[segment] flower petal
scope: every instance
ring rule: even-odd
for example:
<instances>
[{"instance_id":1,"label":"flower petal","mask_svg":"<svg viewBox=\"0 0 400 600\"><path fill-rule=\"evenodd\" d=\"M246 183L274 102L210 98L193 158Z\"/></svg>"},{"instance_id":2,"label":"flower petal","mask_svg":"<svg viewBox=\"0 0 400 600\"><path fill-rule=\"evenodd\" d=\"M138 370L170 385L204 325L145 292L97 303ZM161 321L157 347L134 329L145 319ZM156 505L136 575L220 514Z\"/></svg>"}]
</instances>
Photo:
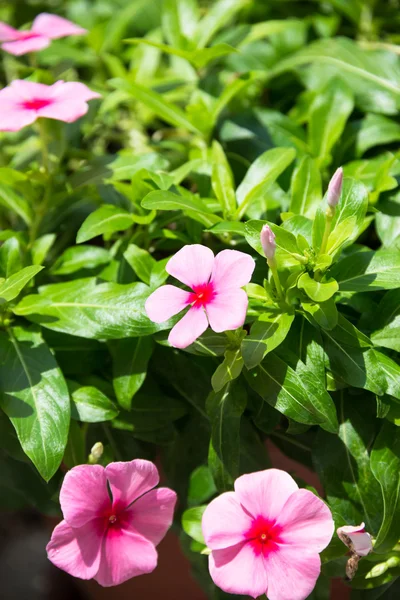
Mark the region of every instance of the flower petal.
<instances>
[{"instance_id":1,"label":"flower petal","mask_svg":"<svg viewBox=\"0 0 400 600\"><path fill-rule=\"evenodd\" d=\"M214 261L214 255L211 249L199 244L186 245L173 256L166 265L166 271L178 280L192 288L207 283L210 278Z\"/></svg>"},{"instance_id":2,"label":"flower petal","mask_svg":"<svg viewBox=\"0 0 400 600\"><path fill-rule=\"evenodd\" d=\"M135 500L156 486L159 482L159 475L156 466L150 461L138 459L128 462L115 462L108 465L105 470L107 478L109 482L113 498L113 510L122 510L128 507Z\"/></svg>"},{"instance_id":3,"label":"flower petal","mask_svg":"<svg viewBox=\"0 0 400 600\"><path fill-rule=\"evenodd\" d=\"M284 471L277 469L270 469L262 471L240 476L235 482L235 491L241 503L250 514L254 517L262 516L268 520L274 520L279 516L280 512L288 499L292 494L298 490L298 486L292 477Z\"/></svg>"},{"instance_id":4,"label":"flower petal","mask_svg":"<svg viewBox=\"0 0 400 600\"><path fill-rule=\"evenodd\" d=\"M190 304L192 294L171 285L164 285L159 288L148 297L145 304L145 308L148 316L153 322L160 323L166 321L178 313Z\"/></svg>"},{"instance_id":5,"label":"flower petal","mask_svg":"<svg viewBox=\"0 0 400 600\"><path fill-rule=\"evenodd\" d=\"M18 131L25 127L34 123L37 117L34 111L20 109L8 102L4 102L0 96L0 131L9 132L13 132Z\"/></svg>"},{"instance_id":6,"label":"flower petal","mask_svg":"<svg viewBox=\"0 0 400 600\"><path fill-rule=\"evenodd\" d=\"M101 558L99 570L94 578L101 586L108 587L118 585L133 577L151 572L156 568L158 559L157 552L153 544L143 537L133 532L129 529L115 529L110 528L105 536L101 550Z\"/></svg>"},{"instance_id":7,"label":"flower petal","mask_svg":"<svg viewBox=\"0 0 400 600\"><path fill-rule=\"evenodd\" d=\"M293 545L297 548L303 548L310 551L321 552L329 543L332 537L334 530L334 524L331 512L327 505L319 498L309 490L299 489L292 494L287 500L278 517L277 522L282 528L280 538L283 543Z\"/></svg>"},{"instance_id":8,"label":"flower petal","mask_svg":"<svg viewBox=\"0 0 400 600\"><path fill-rule=\"evenodd\" d=\"M209 557L209 566L210 574L215 584L224 591L230 594L248 595L254 598L257 598L266 593L269 578L265 566L265 560L262 554L257 556L249 543L243 543L227 548L213 551Z\"/></svg>"},{"instance_id":9,"label":"flower petal","mask_svg":"<svg viewBox=\"0 0 400 600\"><path fill-rule=\"evenodd\" d=\"M101 552L102 539L105 532L105 527L103 518L98 520L88 523L82 527L74 529L69 526L66 521L62 521L54 530L50 541L46 547L48 558L54 565L75 577L83 579L90 579L95 576L99 568Z\"/></svg>"},{"instance_id":10,"label":"flower petal","mask_svg":"<svg viewBox=\"0 0 400 600\"><path fill-rule=\"evenodd\" d=\"M224 290L220 293L217 292L216 296L206 305L206 312L212 329L216 332L222 332L228 330L234 330L243 325L245 321L248 303L247 293L241 289Z\"/></svg>"},{"instance_id":11,"label":"flower petal","mask_svg":"<svg viewBox=\"0 0 400 600\"><path fill-rule=\"evenodd\" d=\"M39 51L49 46L50 42L48 38L39 35L34 37L7 42L2 44L2 49L7 52L16 56L21 56L33 52Z\"/></svg>"},{"instance_id":12,"label":"flower petal","mask_svg":"<svg viewBox=\"0 0 400 600\"><path fill-rule=\"evenodd\" d=\"M208 321L205 313L202 307L192 306L184 316L172 329L169 335L168 340L171 345L176 348L185 348L194 342L208 327Z\"/></svg>"},{"instance_id":13,"label":"flower petal","mask_svg":"<svg viewBox=\"0 0 400 600\"><path fill-rule=\"evenodd\" d=\"M365 531L365 522L358 526L342 526L337 529L337 533L342 542L349 547L353 546L354 551L360 556L366 556L373 550L371 535Z\"/></svg>"},{"instance_id":14,"label":"flower petal","mask_svg":"<svg viewBox=\"0 0 400 600\"><path fill-rule=\"evenodd\" d=\"M252 519L247 512L244 511L237 496L234 492L227 492L222 494L211 502L207 507L203 515L202 522L202 529L206 544L210 549L222 549L242 542L245 538L245 533L250 530L252 523Z\"/></svg>"},{"instance_id":15,"label":"flower petal","mask_svg":"<svg viewBox=\"0 0 400 600\"><path fill-rule=\"evenodd\" d=\"M107 481L104 467L97 465L80 465L70 470L65 476L60 493L60 503L64 517L70 526L77 528L84 526L88 522L105 514L111 507L111 502L107 490Z\"/></svg>"},{"instance_id":16,"label":"flower petal","mask_svg":"<svg viewBox=\"0 0 400 600\"><path fill-rule=\"evenodd\" d=\"M247 284L250 280L255 267L255 260L249 255L241 251L227 249L222 251L215 257L211 279L214 284L217 291L228 289L241 287Z\"/></svg>"},{"instance_id":17,"label":"flower petal","mask_svg":"<svg viewBox=\"0 0 400 600\"><path fill-rule=\"evenodd\" d=\"M268 574L268 588L267 592L268 600L305 600L311 593L314 588L320 573L320 559L319 555L306 552L302 552L290 547L281 547L278 551L269 553L265 559L266 567Z\"/></svg>"},{"instance_id":18,"label":"flower petal","mask_svg":"<svg viewBox=\"0 0 400 600\"><path fill-rule=\"evenodd\" d=\"M84 84L80 82L65 82L60 80L51 86L48 86L51 93L52 98L59 101L68 102L86 102L90 100L99 98L102 96L98 93L93 91Z\"/></svg>"},{"instance_id":19,"label":"flower petal","mask_svg":"<svg viewBox=\"0 0 400 600\"><path fill-rule=\"evenodd\" d=\"M55 39L72 35L83 35L88 31L63 18L56 15L46 13L42 13L35 18L32 25L32 32L39 33L51 39Z\"/></svg>"},{"instance_id":20,"label":"flower petal","mask_svg":"<svg viewBox=\"0 0 400 600\"><path fill-rule=\"evenodd\" d=\"M145 494L134 503L128 512L131 513L131 525L137 532L155 545L159 544L166 534L172 523L175 505L177 500L177 496L175 492L167 488L157 488Z\"/></svg>"},{"instance_id":21,"label":"flower petal","mask_svg":"<svg viewBox=\"0 0 400 600\"><path fill-rule=\"evenodd\" d=\"M19 38L19 31L14 28L3 22L0 22L0 42L4 42L16 40Z\"/></svg>"}]
</instances>

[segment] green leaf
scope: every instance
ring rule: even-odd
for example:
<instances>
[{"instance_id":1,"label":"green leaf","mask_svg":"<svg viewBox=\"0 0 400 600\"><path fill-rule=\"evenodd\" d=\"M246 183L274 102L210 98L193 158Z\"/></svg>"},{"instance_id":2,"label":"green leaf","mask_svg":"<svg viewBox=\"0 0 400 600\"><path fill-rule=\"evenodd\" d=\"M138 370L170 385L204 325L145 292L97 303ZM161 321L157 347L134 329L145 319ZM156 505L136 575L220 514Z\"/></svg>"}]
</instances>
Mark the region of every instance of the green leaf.
<instances>
[{"instance_id":1,"label":"green leaf","mask_svg":"<svg viewBox=\"0 0 400 600\"><path fill-rule=\"evenodd\" d=\"M192 472L190 476L188 495L188 505L198 505L210 499L217 491L209 468L205 465L201 465Z\"/></svg>"},{"instance_id":2,"label":"green leaf","mask_svg":"<svg viewBox=\"0 0 400 600\"><path fill-rule=\"evenodd\" d=\"M161 95L141 85L120 78L112 79L108 82L113 88L129 93L133 97L144 104L162 119L173 126L185 129L197 134L201 134L200 130L192 124L184 112L180 108L169 102Z\"/></svg>"},{"instance_id":3,"label":"green leaf","mask_svg":"<svg viewBox=\"0 0 400 600\"><path fill-rule=\"evenodd\" d=\"M151 274L157 263L150 253L134 244L130 244L124 253L124 257L140 279L148 285L150 284Z\"/></svg>"},{"instance_id":4,"label":"green leaf","mask_svg":"<svg viewBox=\"0 0 400 600\"><path fill-rule=\"evenodd\" d=\"M268 189L291 163L294 159L296 155L296 151L292 148L274 148L265 152L254 161L247 172L243 180L237 189L236 194L239 207L236 213L236 220L240 220L256 197L264 195Z\"/></svg>"},{"instance_id":5,"label":"green leaf","mask_svg":"<svg viewBox=\"0 0 400 600\"><path fill-rule=\"evenodd\" d=\"M327 494L329 505L336 517L335 527L351 524L365 522L367 531L375 535L380 525L382 512L382 498L380 488L371 470L369 453L371 445L375 436L375 421L373 413L373 407L368 407L364 397L351 396L341 393L338 404L339 424L339 435L335 436L319 430L317 437L313 455L317 470ZM342 554L343 549L339 547Z\"/></svg>"},{"instance_id":6,"label":"green leaf","mask_svg":"<svg viewBox=\"0 0 400 600\"><path fill-rule=\"evenodd\" d=\"M194 67L199 68L205 67L208 63L217 58L231 54L236 52L235 48L225 43L217 44L209 48L194 50L185 50L154 41L144 38L132 38L124 40L126 43L135 45L140 44L144 44L158 49L168 54L174 55L184 59L192 63ZM159 113L160 109L154 111L163 118L165 118ZM166 117L165 121L169 121ZM191 130L194 128L191 125Z\"/></svg>"},{"instance_id":7,"label":"green leaf","mask_svg":"<svg viewBox=\"0 0 400 600\"><path fill-rule=\"evenodd\" d=\"M57 275L68 275L84 269L93 269L99 266L103 266L111 261L110 253L106 249L96 246L87 245L83 246L72 246L66 249L54 264L51 269L51 273Z\"/></svg>"},{"instance_id":8,"label":"green leaf","mask_svg":"<svg viewBox=\"0 0 400 600\"><path fill-rule=\"evenodd\" d=\"M56 234L46 234L36 239L32 246L31 252L32 256L32 263L35 265L40 265L44 262L47 257L48 253L53 245L56 239Z\"/></svg>"},{"instance_id":9,"label":"green leaf","mask_svg":"<svg viewBox=\"0 0 400 600\"><path fill-rule=\"evenodd\" d=\"M372 333L371 338L374 344L395 350L400 352L400 290L398 289L389 292L385 295L379 305L377 313L378 322L375 324L376 330Z\"/></svg>"},{"instance_id":10,"label":"green leaf","mask_svg":"<svg viewBox=\"0 0 400 600\"><path fill-rule=\"evenodd\" d=\"M231 169L221 145L215 140L212 145L212 172L211 181L213 190L220 203L224 218L227 218L235 212L236 208L236 199L234 185L234 181Z\"/></svg>"},{"instance_id":11,"label":"green leaf","mask_svg":"<svg viewBox=\"0 0 400 600\"><path fill-rule=\"evenodd\" d=\"M197 4L197 0L165 0L162 12L162 29L165 37L170 44L176 47L181 47L193 33L199 17L199 8Z\"/></svg>"},{"instance_id":12,"label":"green leaf","mask_svg":"<svg viewBox=\"0 0 400 600\"><path fill-rule=\"evenodd\" d=\"M83 223L78 231L76 240L78 244L89 240L100 235L106 234L109 235L118 231L124 231L133 225L133 219L131 214L120 208L110 204L105 204L88 216Z\"/></svg>"},{"instance_id":13,"label":"green leaf","mask_svg":"<svg viewBox=\"0 0 400 600\"><path fill-rule=\"evenodd\" d=\"M380 484L382 492L384 509L382 523L378 533L374 548L374 552L384 553L392 549L394 545L398 542L400 535L400 521L398 517L400 513L400 482L399 478L400 466L400 429L391 423L384 422L372 449L371 456L371 469L373 474Z\"/></svg>"},{"instance_id":14,"label":"green leaf","mask_svg":"<svg viewBox=\"0 0 400 600\"><path fill-rule=\"evenodd\" d=\"M353 253L337 263L331 269L330 274L338 281L340 291L363 292L396 288L400 287L400 250L380 250L376 251L359 252Z\"/></svg>"},{"instance_id":15,"label":"green leaf","mask_svg":"<svg viewBox=\"0 0 400 600\"><path fill-rule=\"evenodd\" d=\"M338 319L338 311L334 299L326 300L328 301L318 303L302 301L301 306L307 313L311 315L321 328L325 330L330 330L336 327Z\"/></svg>"},{"instance_id":16,"label":"green leaf","mask_svg":"<svg viewBox=\"0 0 400 600\"><path fill-rule=\"evenodd\" d=\"M156 389L156 391L144 389L133 397L130 412L121 412L120 416L113 421L113 427L136 433L150 432L157 431L171 425L171 423L185 415L187 411L186 405L179 399L167 396Z\"/></svg>"},{"instance_id":17,"label":"green leaf","mask_svg":"<svg viewBox=\"0 0 400 600\"><path fill-rule=\"evenodd\" d=\"M230 382L239 377L239 376L242 371L244 364L240 348L235 350L226 350L224 360L217 368L212 377L211 381L214 392L218 393Z\"/></svg>"},{"instance_id":18,"label":"green leaf","mask_svg":"<svg viewBox=\"0 0 400 600\"><path fill-rule=\"evenodd\" d=\"M38 332L32 328L16 327L0 334L0 406L9 417L16 431L23 450L32 461L43 478L47 481L55 474L61 462L67 442L70 417L70 406L68 390L63 376L51 352Z\"/></svg>"},{"instance_id":19,"label":"green leaf","mask_svg":"<svg viewBox=\"0 0 400 600\"><path fill-rule=\"evenodd\" d=\"M33 214L32 209L27 202L19 193L15 192L12 188L7 185L0 183L0 204L14 213L21 217L28 226L32 224Z\"/></svg>"},{"instance_id":20,"label":"green leaf","mask_svg":"<svg viewBox=\"0 0 400 600\"><path fill-rule=\"evenodd\" d=\"M24 268L7 279L0 284L0 302L8 302L17 297L22 290L33 277L43 269L43 267L38 265L39 266L30 266Z\"/></svg>"},{"instance_id":21,"label":"green leaf","mask_svg":"<svg viewBox=\"0 0 400 600\"><path fill-rule=\"evenodd\" d=\"M20 243L16 237L11 237L3 243L0 249L0 273L2 277L7 278L21 270L22 270L22 261Z\"/></svg>"},{"instance_id":22,"label":"green leaf","mask_svg":"<svg viewBox=\"0 0 400 600\"><path fill-rule=\"evenodd\" d=\"M309 125L309 144L311 151L317 162L318 166L325 166L331 162L331 150L342 134L348 118L353 111L354 105L353 94L347 85L341 79L334 79L329 81L326 87L318 93L311 107Z\"/></svg>"},{"instance_id":23,"label":"green leaf","mask_svg":"<svg viewBox=\"0 0 400 600\"><path fill-rule=\"evenodd\" d=\"M15 314L27 316L31 320L51 329L85 338L104 339L118 339L128 337L145 336L171 326L168 322L161 325L157 325L151 322L146 315L144 305L150 291L146 285L138 282L126 285L111 283L103 283L96 285L96 278L86 278L64 283L52 284L40 288L40 294L32 295L25 297L14 310Z\"/></svg>"},{"instance_id":24,"label":"green leaf","mask_svg":"<svg viewBox=\"0 0 400 600\"><path fill-rule=\"evenodd\" d=\"M76 420L88 423L97 423L114 419L118 414L118 409L100 390L93 386L81 386L78 382L68 381L68 386L72 400L72 412L71 416Z\"/></svg>"},{"instance_id":25,"label":"green leaf","mask_svg":"<svg viewBox=\"0 0 400 600\"><path fill-rule=\"evenodd\" d=\"M312 425L318 424L329 432L337 432L337 421L335 409L333 402L325 387L312 371L304 366L299 373L293 369L283 360L274 353L270 353L265 360L246 376L252 388L268 403L287 417L297 422Z\"/></svg>"},{"instance_id":26,"label":"green leaf","mask_svg":"<svg viewBox=\"0 0 400 600\"><path fill-rule=\"evenodd\" d=\"M192 538L200 543L205 544L205 543L202 531L202 518L207 506L198 506L196 507L190 508L185 511L182 516L182 527L186 534Z\"/></svg>"},{"instance_id":27,"label":"green leaf","mask_svg":"<svg viewBox=\"0 0 400 600\"><path fill-rule=\"evenodd\" d=\"M266 310L252 326L249 335L245 337L242 343L242 355L247 368L250 369L256 366L263 360L264 356L273 350L283 342L289 331L295 315L291 314L272 310Z\"/></svg>"},{"instance_id":28,"label":"green leaf","mask_svg":"<svg viewBox=\"0 0 400 600\"><path fill-rule=\"evenodd\" d=\"M210 41L219 29L220 29L229 23L236 13L248 4L248 0L218 0L213 3L203 19L198 23L196 29L193 34L193 38L194 42L198 48L204 48Z\"/></svg>"},{"instance_id":29,"label":"green leaf","mask_svg":"<svg viewBox=\"0 0 400 600\"><path fill-rule=\"evenodd\" d=\"M239 474L240 440L240 423L242 415L246 407L247 400L245 390L240 383L236 380L227 384L224 389L217 393L212 391L208 397L206 407L212 425L211 442L213 450L221 463L222 471L222 485L227 488L231 479L235 479Z\"/></svg>"},{"instance_id":30,"label":"green leaf","mask_svg":"<svg viewBox=\"0 0 400 600\"><path fill-rule=\"evenodd\" d=\"M322 196L322 184L320 172L315 160L308 156L305 156L294 171L292 176L291 185L291 198L290 211L296 214L303 215L310 218L313 218L317 209L321 202Z\"/></svg>"},{"instance_id":31,"label":"green leaf","mask_svg":"<svg viewBox=\"0 0 400 600\"><path fill-rule=\"evenodd\" d=\"M400 141L400 125L394 121L384 116L370 113L368 113L362 121L360 129L357 134L356 149L356 153L357 157L361 157L368 150L379 145L387 144Z\"/></svg>"},{"instance_id":32,"label":"green leaf","mask_svg":"<svg viewBox=\"0 0 400 600\"><path fill-rule=\"evenodd\" d=\"M250 246L256 250L259 254L265 258L260 239L261 229L265 224L269 225L275 236L276 250L276 257L278 269L285 267L298 266L299 264L298 257L300 253L295 236L281 226L266 221L250 220L245 224L245 237Z\"/></svg>"},{"instance_id":33,"label":"green leaf","mask_svg":"<svg viewBox=\"0 0 400 600\"><path fill-rule=\"evenodd\" d=\"M330 278L324 281L318 281L310 276L308 273L303 273L298 280L297 285L299 289L303 289L309 298L315 302L322 303L330 299L338 290L339 286L336 280L332 278Z\"/></svg>"},{"instance_id":34,"label":"green leaf","mask_svg":"<svg viewBox=\"0 0 400 600\"><path fill-rule=\"evenodd\" d=\"M87 459L84 428L80 426L78 422L72 419L70 425L68 441L62 462L70 469L74 467L85 463Z\"/></svg>"},{"instance_id":35,"label":"green leaf","mask_svg":"<svg viewBox=\"0 0 400 600\"><path fill-rule=\"evenodd\" d=\"M203 224L207 227L210 227L223 220L221 218L211 213L206 206L200 199L193 196L193 199L186 197L167 191L154 191L146 195L141 204L144 208L160 210L181 210L187 215Z\"/></svg>"},{"instance_id":36,"label":"green leaf","mask_svg":"<svg viewBox=\"0 0 400 600\"><path fill-rule=\"evenodd\" d=\"M118 402L123 409L130 410L133 397L139 390L145 381L148 363L152 354L153 348L153 342L151 337L142 337L140 338L128 338L110 341L108 345L113 359L113 386Z\"/></svg>"}]
</instances>

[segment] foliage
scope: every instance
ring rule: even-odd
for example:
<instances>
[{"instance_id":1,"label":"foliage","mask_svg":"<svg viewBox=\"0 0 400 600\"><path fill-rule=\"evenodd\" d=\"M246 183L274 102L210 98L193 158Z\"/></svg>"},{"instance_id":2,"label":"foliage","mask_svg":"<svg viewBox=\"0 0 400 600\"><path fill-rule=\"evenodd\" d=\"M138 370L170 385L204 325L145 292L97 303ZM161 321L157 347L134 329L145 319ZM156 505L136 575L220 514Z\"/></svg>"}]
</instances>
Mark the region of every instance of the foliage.
<instances>
[{"instance_id":1,"label":"foliage","mask_svg":"<svg viewBox=\"0 0 400 600\"><path fill-rule=\"evenodd\" d=\"M49 84L57 80L82 81L103 97L92 102L88 114L74 124L49 120L14 133L0 133L0 182L0 505L8 509L32 505L49 514L57 510L56 491L64 469L88 460L95 441L105 445L100 462L160 457L169 485L179 493L185 546L196 572L211 599L225 597L209 583L200 521L205 505L218 492L229 490L237 475L271 466L265 444L268 438L289 456L317 470L337 526L364 522L376 541L374 553L363 559L352 585L355 600L390 598L399 569L400 507L399 480L400 426L400 82L397 1L330 0L307 2L248 0L156 0L151 4L138 0L74 0L59 3L6 1L0 8L0 19L20 27L42 10L59 13L89 30L88 36L58 40L31 61L3 53L1 75L3 85L18 77ZM144 313L145 298L167 280L166 263L184 244L203 243L215 252L232 247L255 257L256 269L248 287L249 307L244 331L217 334L209 330L183 352L167 346L167 333L174 321L156 325ZM311 598L327 598L330 576L344 576L343 557L347 549L335 537L323 556L323 575ZM335 169L342 165L346 178L328 237L324 242L327 201L323 194ZM280 294L261 248L260 231L266 222L275 234L277 270L284 293Z\"/></svg>"}]
</instances>

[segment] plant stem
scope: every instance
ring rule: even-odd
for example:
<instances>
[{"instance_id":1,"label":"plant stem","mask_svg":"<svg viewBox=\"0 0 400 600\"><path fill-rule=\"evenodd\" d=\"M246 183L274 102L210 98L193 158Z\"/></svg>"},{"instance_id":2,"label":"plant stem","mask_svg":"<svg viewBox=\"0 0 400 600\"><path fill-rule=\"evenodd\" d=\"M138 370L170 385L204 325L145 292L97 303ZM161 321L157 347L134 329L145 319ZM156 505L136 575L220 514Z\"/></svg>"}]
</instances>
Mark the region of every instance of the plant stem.
<instances>
[{"instance_id":1,"label":"plant stem","mask_svg":"<svg viewBox=\"0 0 400 600\"><path fill-rule=\"evenodd\" d=\"M267 259L267 263L269 267L271 270L275 285L277 293L278 296L280 300L283 300L284 298L283 290L280 281L275 258L270 258L272 259Z\"/></svg>"},{"instance_id":2,"label":"plant stem","mask_svg":"<svg viewBox=\"0 0 400 600\"><path fill-rule=\"evenodd\" d=\"M321 246L319 251L319 255L321 255L325 253L329 236L330 235L333 217L334 217L335 209L329 206L328 206L326 210L326 214L325 227L322 241Z\"/></svg>"},{"instance_id":3,"label":"plant stem","mask_svg":"<svg viewBox=\"0 0 400 600\"><path fill-rule=\"evenodd\" d=\"M38 118L37 125L41 145L42 159L42 166L44 171L48 174L49 172L49 155L47 143L48 142L46 130L45 125L43 119Z\"/></svg>"}]
</instances>

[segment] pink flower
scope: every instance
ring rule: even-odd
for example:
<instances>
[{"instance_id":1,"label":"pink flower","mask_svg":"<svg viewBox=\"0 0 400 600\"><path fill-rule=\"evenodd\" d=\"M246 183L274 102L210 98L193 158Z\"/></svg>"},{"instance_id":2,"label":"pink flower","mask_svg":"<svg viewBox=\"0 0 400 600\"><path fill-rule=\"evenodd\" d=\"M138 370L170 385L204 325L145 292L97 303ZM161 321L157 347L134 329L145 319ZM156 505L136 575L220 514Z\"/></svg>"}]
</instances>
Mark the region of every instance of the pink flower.
<instances>
[{"instance_id":1,"label":"pink flower","mask_svg":"<svg viewBox=\"0 0 400 600\"><path fill-rule=\"evenodd\" d=\"M365 531L365 524L362 523L358 526L342 526L337 529L337 534L341 541L359 556L366 556L373 550L371 535Z\"/></svg>"},{"instance_id":2,"label":"pink flower","mask_svg":"<svg viewBox=\"0 0 400 600\"><path fill-rule=\"evenodd\" d=\"M38 118L43 117L68 122L73 122L85 114L88 109L87 101L101 96L92 91L82 83L59 81L52 85L47 85L24 80L14 80L9 86L0 90L0 131L17 131L35 122Z\"/></svg>"},{"instance_id":3,"label":"pink flower","mask_svg":"<svg viewBox=\"0 0 400 600\"><path fill-rule=\"evenodd\" d=\"M343 182L343 167L339 167L335 172L330 181L328 186L327 197L327 201L328 205L332 208L336 207L339 201L341 195Z\"/></svg>"},{"instance_id":4,"label":"pink flower","mask_svg":"<svg viewBox=\"0 0 400 600\"><path fill-rule=\"evenodd\" d=\"M270 227L266 224L261 228L260 238L263 251L267 259L273 259L275 255L276 248L275 235Z\"/></svg>"},{"instance_id":5,"label":"pink flower","mask_svg":"<svg viewBox=\"0 0 400 600\"><path fill-rule=\"evenodd\" d=\"M203 516L202 527L206 544L212 551L209 558L210 574L215 584L227 593L248 595L254 598L266 594L269 600L304 600L312 592L320 572L320 553L330 542L334 528L331 512L324 502L308 490L300 489L290 475L281 470L270 469L239 477L235 483L235 491L224 493L209 504Z\"/></svg>"},{"instance_id":6,"label":"pink flower","mask_svg":"<svg viewBox=\"0 0 400 600\"><path fill-rule=\"evenodd\" d=\"M18 56L37 51L47 48L50 44L52 39L85 34L86 30L79 27L67 20L58 16L45 13L42 13L36 17L30 30L19 31L0 21L0 42L3 42L1 48L11 54Z\"/></svg>"},{"instance_id":7,"label":"pink flower","mask_svg":"<svg viewBox=\"0 0 400 600\"><path fill-rule=\"evenodd\" d=\"M94 579L105 587L117 585L135 576L152 572L157 565L157 552L155 548L164 537L172 522L176 498L175 492L166 488L153 489L159 482L158 472L154 464L145 460L134 460L130 462L114 462L104 468L99 465L83 465L73 468L65 477L60 494L60 501L64 519L55 529L47 548L48 558L55 565L69 574L82 579ZM109 495L108 486L111 490L112 500Z\"/></svg>"},{"instance_id":8,"label":"pink flower","mask_svg":"<svg viewBox=\"0 0 400 600\"><path fill-rule=\"evenodd\" d=\"M192 289L191 293L171 285L162 286L149 296L145 306L147 314L153 322L160 323L169 319L190 305L190 309L172 329L168 339L171 345L178 348L185 348L194 342L207 328L209 324L216 333L235 329L242 326L245 320L248 302L246 292L240 288L250 281L255 265L254 260L247 254L234 250L223 250L215 257L210 248L197 244L185 246L170 259L166 267L168 273Z\"/></svg>"}]
</instances>

